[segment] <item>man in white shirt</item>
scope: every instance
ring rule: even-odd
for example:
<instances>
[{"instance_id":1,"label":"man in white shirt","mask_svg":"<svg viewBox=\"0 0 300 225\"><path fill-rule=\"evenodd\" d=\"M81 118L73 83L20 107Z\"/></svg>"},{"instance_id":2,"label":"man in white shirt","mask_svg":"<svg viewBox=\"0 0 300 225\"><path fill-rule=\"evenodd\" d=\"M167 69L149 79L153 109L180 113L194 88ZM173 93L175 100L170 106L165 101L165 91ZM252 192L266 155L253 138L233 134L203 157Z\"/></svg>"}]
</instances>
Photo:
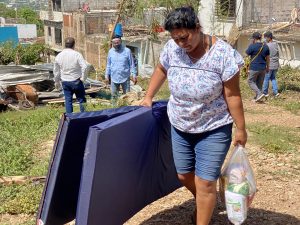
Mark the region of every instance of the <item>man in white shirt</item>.
<instances>
[{"instance_id":1,"label":"man in white shirt","mask_svg":"<svg viewBox=\"0 0 300 225\"><path fill-rule=\"evenodd\" d=\"M54 64L54 77L56 86L59 86L60 82L61 82L64 93L65 99L65 107L67 113L73 113L73 95L75 92L76 98L80 105L80 111L83 112L84 110L84 103L86 102L84 85L83 83L86 79L87 74L86 73L87 68L87 64L82 55L78 52L74 50L75 43L75 39L71 37L65 38L65 49L60 53L56 56Z\"/></svg>"}]
</instances>

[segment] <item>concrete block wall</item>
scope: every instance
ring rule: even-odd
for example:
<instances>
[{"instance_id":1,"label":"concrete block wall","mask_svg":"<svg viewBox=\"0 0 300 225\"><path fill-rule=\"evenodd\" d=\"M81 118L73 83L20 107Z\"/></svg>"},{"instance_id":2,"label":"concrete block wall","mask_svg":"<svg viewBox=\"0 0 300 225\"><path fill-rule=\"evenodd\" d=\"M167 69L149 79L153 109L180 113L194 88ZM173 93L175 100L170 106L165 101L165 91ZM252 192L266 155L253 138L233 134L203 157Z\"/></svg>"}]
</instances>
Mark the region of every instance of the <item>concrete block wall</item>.
<instances>
[{"instance_id":1,"label":"concrete block wall","mask_svg":"<svg viewBox=\"0 0 300 225\"><path fill-rule=\"evenodd\" d=\"M99 33L104 34L108 34L108 25L113 23L111 22L114 21L116 16L115 17L115 12L101 12L101 15L100 13L94 14L86 14L85 22L86 26L86 34L90 35L91 34L95 34Z\"/></svg>"},{"instance_id":2,"label":"concrete block wall","mask_svg":"<svg viewBox=\"0 0 300 225\"><path fill-rule=\"evenodd\" d=\"M252 19L254 23L258 23L267 24L275 22L288 22L290 19L291 12L293 8L298 7L300 7L300 0L271 0L273 1L267 0L253 0L254 9L252 6L252 0L246 0L248 1L244 1L244 19L243 23L246 25L250 24ZM273 21L272 19L273 18L277 21Z\"/></svg>"},{"instance_id":3,"label":"concrete block wall","mask_svg":"<svg viewBox=\"0 0 300 225\"><path fill-rule=\"evenodd\" d=\"M107 57L107 53L105 50L104 45L106 40L104 36L88 36L86 40L86 45L87 53L86 60L94 66L95 68L100 69L105 69L106 65Z\"/></svg>"},{"instance_id":4,"label":"concrete block wall","mask_svg":"<svg viewBox=\"0 0 300 225\"><path fill-rule=\"evenodd\" d=\"M116 8L117 4L117 0L90 0L85 2L89 3L90 10L95 10L108 9L112 9ZM72 0L62 0L62 7L64 12L68 12L77 11L81 8L82 8L82 3L84 3L84 1Z\"/></svg>"}]
</instances>

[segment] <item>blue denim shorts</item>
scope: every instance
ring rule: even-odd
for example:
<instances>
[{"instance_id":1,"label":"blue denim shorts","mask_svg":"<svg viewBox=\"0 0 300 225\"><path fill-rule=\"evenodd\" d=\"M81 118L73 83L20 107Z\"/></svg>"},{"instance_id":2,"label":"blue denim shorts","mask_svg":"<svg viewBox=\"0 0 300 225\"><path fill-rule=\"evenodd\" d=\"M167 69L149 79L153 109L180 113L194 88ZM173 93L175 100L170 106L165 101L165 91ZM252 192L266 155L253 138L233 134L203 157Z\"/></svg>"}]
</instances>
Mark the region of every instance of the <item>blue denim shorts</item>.
<instances>
[{"instance_id":1,"label":"blue denim shorts","mask_svg":"<svg viewBox=\"0 0 300 225\"><path fill-rule=\"evenodd\" d=\"M173 155L176 168L178 174L184 174L195 171L195 175L199 177L204 180L213 181L217 180L220 175L221 169L227 153L230 147L231 142L232 138L232 122L231 124L225 125L214 130L206 132L199 134L195 134L187 133L180 131L172 126L171 134L172 138L172 143Z\"/></svg>"}]
</instances>

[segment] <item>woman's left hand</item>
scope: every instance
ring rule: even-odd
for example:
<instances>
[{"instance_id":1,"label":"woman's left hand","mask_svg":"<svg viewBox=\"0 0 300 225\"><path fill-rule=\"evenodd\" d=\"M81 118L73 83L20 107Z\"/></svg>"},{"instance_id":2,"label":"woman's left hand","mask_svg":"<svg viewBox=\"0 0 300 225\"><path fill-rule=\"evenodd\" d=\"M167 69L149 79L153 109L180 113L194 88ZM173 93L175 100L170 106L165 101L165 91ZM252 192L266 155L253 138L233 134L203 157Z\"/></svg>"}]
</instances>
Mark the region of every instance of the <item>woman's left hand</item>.
<instances>
[{"instance_id":1,"label":"woman's left hand","mask_svg":"<svg viewBox=\"0 0 300 225\"><path fill-rule=\"evenodd\" d=\"M235 136L233 144L235 146L239 144L243 146L244 148L247 141L247 133L245 129L238 129L238 127L235 131Z\"/></svg>"}]
</instances>

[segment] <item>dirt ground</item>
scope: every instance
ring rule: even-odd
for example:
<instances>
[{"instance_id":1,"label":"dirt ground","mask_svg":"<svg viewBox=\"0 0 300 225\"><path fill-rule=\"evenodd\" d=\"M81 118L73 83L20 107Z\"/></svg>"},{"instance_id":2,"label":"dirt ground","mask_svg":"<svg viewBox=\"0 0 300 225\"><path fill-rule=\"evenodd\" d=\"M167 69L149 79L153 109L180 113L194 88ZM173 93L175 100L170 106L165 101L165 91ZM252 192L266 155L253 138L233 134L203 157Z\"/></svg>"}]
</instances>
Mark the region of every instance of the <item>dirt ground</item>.
<instances>
[{"instance_id":1,"label":"dirt ground","mask_svg":"<svg viewBox=\"0 0 300 225\"><path fill-rule=\"evenodd\" d=\"M276 155L265 151L258 146L247 144L248 155L256 177L258 191L253 202L246 221L244 225L300 225L300 165L293 162L300 162L300 149L296 152L285 154ZM195 205L192 195L184 188L180 188L171 194L151 204L146 207L127 222L126 225L186 225L191 224L191 216ZM278 126L293 127L300 127L300 117L285 110L280 107L270 106L267 101L265 104L257 104L251 101L244 101L246 123L261 122ZM211 222L212 225L221 225L232 224L228 221L224 206L218 198L216 209Z\"/></svg>"}]
</instances>

